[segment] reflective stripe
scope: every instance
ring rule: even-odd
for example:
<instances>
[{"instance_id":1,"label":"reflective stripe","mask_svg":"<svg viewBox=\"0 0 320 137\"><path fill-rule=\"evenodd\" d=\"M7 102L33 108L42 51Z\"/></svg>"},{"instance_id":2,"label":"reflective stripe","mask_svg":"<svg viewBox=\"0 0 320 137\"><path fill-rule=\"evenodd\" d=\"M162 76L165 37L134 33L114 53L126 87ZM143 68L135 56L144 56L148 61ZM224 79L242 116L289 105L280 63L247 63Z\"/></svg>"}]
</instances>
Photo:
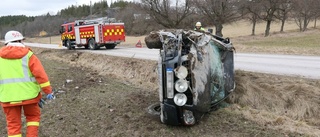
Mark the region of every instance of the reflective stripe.
<instances>
[{"instance_id":1,"label":"reflective stripe","mask_svg":"<svg viewBox=\"0 0 320 137\"><path fill-rule=\"evenodd\" d=\"M34 82L36 81L35 77L29 77L28 72L29 72L28 63L28 54L26 55L22 58L22 66L24 77L22 78L15 78L0 80L0 84L18 83L21 82Z\"/></svg>"},{"instance_id":2,"label":"reflective stripe","mask_svg":"<svg viewBox=\"0 0 320 137\"><path fill-rule=\"evenodd\" d=\"M41 84L40 85L41 88L48 86L50 86L50 82L49 81Z\"/></svg>"},{"instance_id":3,"label":"reflective stripe","mask_svg":"<svg viewBox=\"0 0 320 137\"><path fill-rule=\"evenodd\" d=\"M21 101L17 102L10 102L10 104L18 104L23 102Z\"/></svg>"},{"instance_id":4,"label":"reflective stripe","mask_svg":"<svg viewBox=\"0 0 320 137\"><path fill-rule=\"evenodd\" d=\"M7 137L22 137L22 134L18 134L16 135L12 135Z\"/></svg>"},{"instance_id":5,"label":"reflective stripe","mask_svg":"<svg viewBox=\"0 0 320 137\"><path fill-rule=\"evenodd\" d=\"M26 54L22 59L22 66L24 77L28 76L28 57Z\"/></svg>"},{"instance_id":6,"label":"reflective stripe","mask_svg":"<svg viewBox=\"0 0 320 137\"><path fill-rule=\"evenodd\" d=\"M27 126L39 126L39 122L27 122Z\"/></svg>"},{"instance_id":7,"label":"reflective stripe","mask_svg":"<svg viewBox=\"0 0 320 137\"><path fill-rule=\"evenodd\" d=\"M26 82L36 82L36 79L33 77L29 78L31 77L26 77L28 78L18 78L10 79L0 80L0 84L7 84L11 83Z\"/></svg>"}]
</instances>

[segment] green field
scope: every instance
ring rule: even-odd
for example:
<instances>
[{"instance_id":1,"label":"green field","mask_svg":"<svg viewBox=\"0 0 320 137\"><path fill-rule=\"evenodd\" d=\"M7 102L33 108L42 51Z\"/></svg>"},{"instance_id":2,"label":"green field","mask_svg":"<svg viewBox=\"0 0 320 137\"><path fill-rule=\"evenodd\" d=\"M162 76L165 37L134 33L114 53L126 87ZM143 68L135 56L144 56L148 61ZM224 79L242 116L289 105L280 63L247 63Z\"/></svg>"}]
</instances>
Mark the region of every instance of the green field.
<instances>
[{"instance_id":1,"label":"green field","mask_svg":"<svg viewBox=\"0 0 320 137\"><path fill-rule=\"evenodd\" d=\"M320 48L320 37L319 33L311 33L313 34L309 34L297 36L276 37L267 37L263 39L240 42L243 44L247 46L252 46L271 47L269 46L278 47L291 47L310 48Z\"/></svg>"}]
</instances>

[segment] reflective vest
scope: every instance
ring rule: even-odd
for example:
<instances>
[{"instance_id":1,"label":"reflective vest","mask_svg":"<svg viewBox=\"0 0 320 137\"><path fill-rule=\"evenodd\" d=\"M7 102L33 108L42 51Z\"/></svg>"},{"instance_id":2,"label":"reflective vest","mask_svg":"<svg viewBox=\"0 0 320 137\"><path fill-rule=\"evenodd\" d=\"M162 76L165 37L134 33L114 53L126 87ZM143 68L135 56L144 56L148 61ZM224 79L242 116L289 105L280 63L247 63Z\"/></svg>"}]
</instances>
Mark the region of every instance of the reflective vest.
<instances>
[{"instance_id":1,"label":"reflective vest","mask_svg":"<svg viewBox=\"0 0 320 137\"><path fill-rule=\"evenodd\" d=\"M32 56L33 52L29 51L27 55L20 59L5 59L0 57L0 102L6 103L7 102L17 102L32 99L38 96L38 95L40 91L40 87L38 83L36 81L29 68L29 58Z\"/></svg>"},{"instance_id":2,"label":"reflective vest","mask_svg":"<svg viewBox=\"0 0 320 137\"><path fill-rule=\"evenodd\" d=\"M201 26L199 30L204 31L206 30L202 27ZM194 28L195 31L197 31L197 28Z\"/></svg>"}]
</instances>

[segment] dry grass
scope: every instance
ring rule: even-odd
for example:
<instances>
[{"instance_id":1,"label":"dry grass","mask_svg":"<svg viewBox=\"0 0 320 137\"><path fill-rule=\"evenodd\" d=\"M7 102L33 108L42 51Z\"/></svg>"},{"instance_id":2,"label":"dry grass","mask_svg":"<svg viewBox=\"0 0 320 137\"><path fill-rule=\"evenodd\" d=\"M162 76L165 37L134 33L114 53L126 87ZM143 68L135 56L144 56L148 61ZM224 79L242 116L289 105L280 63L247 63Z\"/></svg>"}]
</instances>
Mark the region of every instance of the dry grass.
<instances>
[{"instance_id":1,"label":"dry grass","mask_svg":"<svg viewBox=\"0 0 320 137\"><path fill-rule=\"evenodd\" d=\"M243 106L250 106L255 109L258 109L275 112L279 115L285 115L294 119L299 120L307 118L316 117L320 117L320 108L316 106L320 105L319 95L320 97L320 81L315 79L313 83L312 80L304 79L293 77L280 77L276 75L272 75L251 73L245 73L241 71L237 71L237 81L243 81L238 83L237 90L236 94L233 95L238 97L237 98L233 98L232 102L239 104ZM268 82L265 81L268 79Z\"/></svg>"},{"instance_id":2,"label":"dry grass","mask_svg":"<svg viewBox=\"0 0 320 137\"><path fill-rule=\"evenodd\" d=\"M26 42L40 43L51 44L61 44L61 41L60 36L54 36L50 37L44 37L28 38L27 37ZM126 46L133 47L138 43L139 39L144 47L145 46L144 37L146 36L126 36L126 41L119 44L121 45L118 46Z\"/></svg>"},{"instance_id":3,"label":"dry grass","mask_svg":"<svg viewBox=\"0 0 320 137\"><path fill-rule=\"evenodd\" d=\"M138 42L140 40L143 46L146 46L144 40L145 36L126 36L126 41L120 44L120 46L124 46L125 45L130 47L134 47Z\"/></svg>"},{"instance_id":4,"label":"dry grass","mask_svg":"<svg viewBox=\"0 0 320 137\"><path fill-rule=\"evenodd\" d=\"M247 119L267 128L284 131L289 133L294 132L300 133L304 135L316 136L320 131L317 127L320 127L320 97L320 80L312 80L295 77L280 76L276 75L255 73L240 71L236 71L236 89L228 101L233 105L227 108L225 113L233 113L236 115L242 115ZM82 53L65 50L66 51L57 50L37 49L38 53L46 54L46 58L62 61L78 67L89 68L101 75L114 77L128 84L132 84L138 87L152 91L156 94L157 84L157 76L155 72L156 65L156 61L141 60L108 56L104 56L87 53Z\"/></svg>"},{"instance_id":5,"label":"dry grass","mask_svg":"<svg viewBox=\"0 0 320 137\"><path fill-rule=\"evenodd\" d=\"M229 99L231 106L223 110L223 114L227 113L231 116L242 116L246 119L260 125L261 127L289 133L294 132L300 133L305 136L320 136L320 81L318 80L312 80L295 77L290 77L256 73L237 71L236 76L237 87L234 93ZM292 23L286 26L285 33L277 33L277 30L273 30L270 37L265 38L262 34L264 30L264 24L261 23L257 29L257 36L249 36L251 32L250 25L243 22L236 22L236 23L224 27L224 35L232 37L233 42L238 51L243 52L271 53L288 54L319 55L320 50L318 46L319 40L316 36L320 34L318 29L311 30L303 33L296 32L297 27ZM36 52L45 53L47 58L53 59L69 63L79 67L89 68L97 72L101 75L110 75L127 83L131 83L139 87L144 87L151 91L155 91L157 78L155 71L155 66L156 62L144 60L140 61L135 59L96 55L88 53L80 53L72 51L64 51L40 49ZM139 40L143 41L143 36L139 37L128 37L125 45L132 46ZM203 122L204 126L214 126L209 122ZM221 111L212 115L209 120L220 114ZM205 131L212 131L207 128L201 128ZM44 39L33 39L40 42ZM168 132L174 128L166 128ZM231 122L229 121L219 121L222 122ZM248 129L243 131L248 132ZM259 131L258 133L254 135L259 135ZM230 127L232 130L234 127Z\"/></svg>"},{"instance_id":6,"label":"dry grass","mask_svg":"<svg viewBox=\"0 0 320 137\"><path fill-rule=\"evenodd\" d=\"M228 100L232 105L224 110L213 114L202 123L204 132L209 129L205 126L212 126L220 128L219 124L210 124L218 121L215 117L226 118L218 123L223 124L230 121L225 121L229 116L236 117L232 121L239 125L238 120L245 118L249 123L253 122L265 128L288 133L298 133L309 136L315 136L320 134L319 125L320 127L320 110L319 106L320 102L319 98L320 94L320 81L304 79L296 77L292 77L237 71L236 74L236 90ZM74 66L84 68L90 68L90 71L94 71L101 75L106 76L113 77L129 85L133 84L134 86L142 88L156 95L157 93L157 76L155 72L156 65L156 61L142 60L109 56L103 56L90 53L85 53L66 50L60 50L42 49L34 48L37 54L43 54L47 58L65 62ZM259 135L261 131L255 127L255 132L245 128L242 132L253 132ZM238 126L243 126L251 129L250 125L244 124ZM176 134L180 129L172 128ZM194 132L193 135L198 135L201 133ZM272 136L272 134L264 134L267 136ZM228 116L223 115L228 114Z\"/></svg>"},{"instance_id":7,"label":"dry grass","mask_svg":"<svg viewBox=\"0 0 320 137\"><path fill-rule=\"evenodd\" d=\"M290 77L266 74L237 71L236 76L237 88L228 101L233 105L224 109L214 112L204 119L198 126L192 127L193 130L185 130L185 128L168 127L164 127L153 121L152 127L161 128L161 131L157 130L151 132L168 132L174 135L180 134L182 135L187 134L196 136L201 135L207 135L218 129L213 135L252 136L281 136L274 131L280 132L284 136L296 136L296 132L304 136L318 136L320 133L320 110L319 106L320 102L320 80L312 80L295 77ZM36 54L41 54L43 58L65 62L88 71L89 75L94 73L104 76L117 79L117 81L121 81L127 85L131 85L135 87L140 87L145 91L134 95L138 97L143 96L152 100L157 100L157 76L155 72L156 62L152 61L108 56L97 55L88 53L81 53L76 51L33 48ZM124 103L129 100L121 100L118 94L113 96L108 96L108 98L113 98L113 104L115 99L120 100L118 107L124 107L119 104ZM91 92L95 90L99 91L103 88L97 89L93 86L87 85L92 89L86 89L86 96L90 96ZM132 109L129 113L137 113L140 117L147 119L142 112ZM135 121L137 125L140 124L143 129L150 127L143 122ZM126 111L118 108L118 114L121 116L128 113ZM130 89L121 87L113 87L122 89L127 94L132 92ZM85 83L89 80L91 75L88 76L87 81L78 81L78 83ZM140 99L136 98L128 101L139 102ZM150 100L145 100L142 104L147 105L146 102L150 102ZM62 77L58 75L54 75L55 78ZM126 123L121 118L117 120ZM141 131L138 132L141 134L148 134ZM132 95L128 96L129 99L133 99ZM128 128L126 126L117 128ZM103 87L110 88L110 85ZM81 110L87 107L82 106ZM67 70L73 73L75 71ZM84 105L82 101L78 101ZM229 133L232 129L234 131ZM65 114L60 116L66 116Z\"/></svg>"},{"instance_id":8,"label":"dry grass","mask_svg":"<svg viewBox=\"0 0 320 137\"><path fill-rule=\"evenodd\" d=\"M65 62L75 66L87 68L92 68L90 69L99 73L97 74L104 75L109 75L117 78L122 80L126 83L130 83L134 84L139 87L140 86L146 87L154 91L157 87L152 83L155 83L157 79L157 74L155 73L156 69L156 62L149 60L142 60L130 58L110 56L107 56L98 54L94 54L86 52L77 52L66 50L61 51L57 50L52 50L37 48L32 48L37 50L40 53L49 51L51 52L46 53L46 57L56 60Z\"/></svg>"},{"instance_id":9,"label":"dry grass","mask_svg":"<svg viewBox=\"0 0 320 137\"><path fill-rule=\"evenodd\" d=\"M132 62L132 67L141 68L138 66L146 64L137 59L127 60L123 59L115 60L120 62L113 65L109 62L110 69L99 66L102 62L91 63L87 63L95 66L82 65L80 61L93 62L95 56L89 56L86 54L76 54L77 51L72 52L60 50L41 49L33 48L36 54L41 60L50 78L52 86L63 91L56 94L57 98L53 101L48 102L42 110L41 123L39 136L44 137L55 136L53 137L67 136L65 137L74 136L81 137L96 136L100 137L109 136L131 136L135 137L142 136L196 136L210 137L213 136L270 136L282 137L289 136L299 136L296 132L289 133L283 130L275 130L258 124L254 121L249 120L242 114L230 109L221 109L205 116L199 124L191 127L167 126L160 122L159 116L152 116L147 113L146 108L151 104L158 101L158 93L149 88L137 88L136 86L126 82L126 77L120 78L112 75L117 69L121 68L123 64ZM4 124L0 124L0 134L5 137L6 129ZM5 123L5 116L0 112L0 122ZM134 74L135 69L130 69L119 76L127 73ZM69 83L64 83L66 79L74 80ZM98 75L101 71L105 71L104 74ZM25 136L25 127L24 125L23 136ZM105 60L106 56L99 56ZM98 69L107 69L105 70L96 70ZM152 73L152 70L147 71ZM121 71L116 72L121 73Z\"/></svg>"},{"instance_id":10,"label":"dry grass","mask_svg":"<svg viewBox=\"0 0 320 137\"><path fill-rule=\"evenodd\" d=\"M276 22L273 22L271 28L269 37L264 37L265 23L261 23L257 24L256 29L256 35L251 37L251 25L246 22L241 21L225 26L223 32L226 37L230 37L235 47L238 52L257 53L285 54L304 55L320 55L320 38L319 40L320 31L311 27L308 28L309 30L305 32L299 32L297 25L292 21L288 21L285 25L284 32L280 33L280 24Z\"/></svg>"},{"instance_id":11,"label":"dry grass","mask_svg":"<svg viewBox=\"0 0 320 137\"><path fill-rule=\"evenodd\" d=\"M305 32L294 32L280 33L276 33L269 37L265 37L261 35L259 36L243 36L235 38L232 40L234 44L234 45L238 52L262 53L283 54L306 55L315 55L319 56L320 54L320 38L319 40L320 31L317 29L313 29Z\"/></svg>"},{"instance_id":12,"label":"dry grass","mask_svg":"<svg viewBox=\"0 0 320 137\"><path fill-rule=\"evenodd\" d=\"M249 72L237 71L236 79L237 83L237 88L234 94L229 98L231 103L235 104L239 104L244 111L243 112L247 118L252 119L258 122L263 125L267 124L272 127L276 124L284 125L289 126L284 122L290 122L291 125L296 128L301 126L305 128L311 126L314 133L320 134L320 130L314 128L320 126L320 106L319 108L320 100L320 80L312 80L295 77L291 77L272 75L268 74L250 73ZM292 124L299 122L303 123L302 125ZM280 128L280 126L276 128Z\"/></svg>"},{"instance_id":13,"label":"dry grass","mask_svg":"<svg viewBox=\"0 0 320 137\"><path fill-rule=\"evenodd\" d=\"M224 25L223 30L222 29L224 37L237 38L235 37L246 36L251 36L252 25L251 23L247 21L242 20L240 21L234 22L230 24ZM265 22L261 22L256 24L255 34L258 35L263 35L265 31L266 24ZM287 32L295 31L298 30L298 26L292 21L288 21L285 25L284 31ZM272 22L270 32L272 36L273 34L273 33L281 31L280 30L280 23L278 22Z\"/></svg>"},{"instance_id":14,"label":"dry grass","mask_svg":"<svg viewBox=\"0 0 320 137\"><path fill-rule=\"evenodd\" d=\"M26 40L24 41L29 42L37 43L52 44L60 44L61 42L61 37L59 36L52 36L50 37L40 37L30 38L26 38Z\"/></svg>"},{"instance_id":15,"label":"dry grass","mask_svg":"<svg viewBox=\"0 0 320 137\"><path fill-rule=\"evenodd\" d=\"M256 35L251 37L251 32L252 26L249 22L245 21L239 21L224 26L223 31L224 37L230 37L238 53L239 52L262 53L284 54L307 55L320 55L320 40L318 37L320 34L320 30L316 29L310 27L309 30L303 33L298 31L298 26L292 21L288 21L285 25L284 32L282 33L279 32L280 28L280 22L273 22L271 26L270 35L269 37L264 37L265 25L267 25L263 22L256 24ZM27 39L28 42L30 42L60 44L60 36L54 36L50 37L32 38ZM145 36L137 36L139 37L131 36L127 36L125 41L118 46L134 47L140 39L143 46L145 46L144 40ZM312 22L311 21L310 26L311 26Z\"/></svg>"}]
</instances>

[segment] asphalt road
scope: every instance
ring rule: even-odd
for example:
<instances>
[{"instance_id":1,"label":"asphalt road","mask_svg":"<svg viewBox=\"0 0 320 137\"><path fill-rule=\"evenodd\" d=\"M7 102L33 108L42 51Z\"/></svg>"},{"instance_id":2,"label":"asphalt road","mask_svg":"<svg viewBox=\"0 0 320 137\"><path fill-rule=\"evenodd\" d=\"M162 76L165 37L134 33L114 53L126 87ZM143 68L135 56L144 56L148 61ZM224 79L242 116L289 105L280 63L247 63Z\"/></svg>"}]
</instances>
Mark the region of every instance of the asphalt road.
<instances>
[{"instance_id":1,"label":"asphalt road","mask_svg":"<svg viewBox=\"0 0 320 137\"><path fill-rule=\"evenodd\" d=\"M298 76L315 79L320 79L320 56L307 56L285 55L259 54L239 53L235 53L235 69L243 70L247 71L267 73L274 74L285 75ZM119 46L112 50L107 50L103 48L99 50L93 50L76 49L76 50L96 53L101 54L134 58L142 59L157 60L159 54L159 50L155 49L141 48L128 48ZM25 44L32 47L39 47L48 48L68 50L64 47L59 47L59 45L50 44L26 43Z\"/></svg>"}]
</instances>

